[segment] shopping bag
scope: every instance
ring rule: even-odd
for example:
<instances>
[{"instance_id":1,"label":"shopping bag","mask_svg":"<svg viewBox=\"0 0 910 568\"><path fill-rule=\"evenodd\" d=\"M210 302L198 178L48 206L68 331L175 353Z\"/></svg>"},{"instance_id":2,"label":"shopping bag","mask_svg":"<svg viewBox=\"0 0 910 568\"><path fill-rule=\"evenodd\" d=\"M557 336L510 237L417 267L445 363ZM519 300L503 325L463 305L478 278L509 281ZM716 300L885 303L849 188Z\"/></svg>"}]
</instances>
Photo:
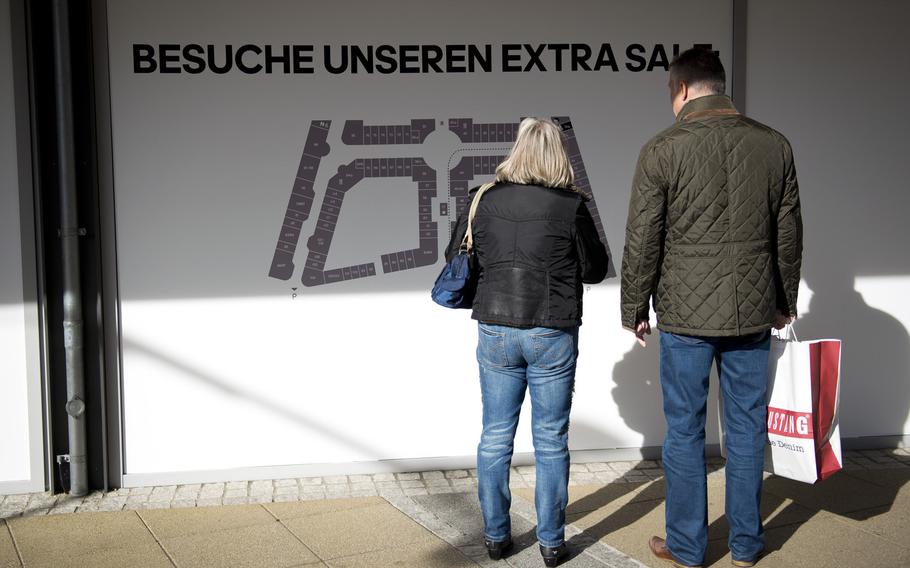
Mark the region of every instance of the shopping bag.
<instances>
[{"instance_id":1,"label":"shopping bag","mask_svg":"<svg viewBox=\"0 0 910 568\"><path fill-rule=\"evenodd\" d=\"M842 468L842 459L838 415L841 356L841 341L836 339L798 341L791 326L787 326L779 335L772 336L769 360L768 409L768 441L765 464L766 470L777 475L808 483L823 480Z\"/></svg>"}]
</instances>

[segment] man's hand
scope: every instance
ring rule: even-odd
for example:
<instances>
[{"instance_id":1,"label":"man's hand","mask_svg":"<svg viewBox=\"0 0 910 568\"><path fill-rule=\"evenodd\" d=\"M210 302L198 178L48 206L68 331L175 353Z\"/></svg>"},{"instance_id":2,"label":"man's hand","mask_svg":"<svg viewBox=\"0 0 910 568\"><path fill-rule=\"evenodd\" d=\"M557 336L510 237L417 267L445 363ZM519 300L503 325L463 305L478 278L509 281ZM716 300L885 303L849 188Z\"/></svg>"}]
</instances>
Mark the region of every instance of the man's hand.
<instances>
[{"instance_id":1,"label":"man's hand","mask_svg":"<svg viewBox=\"0 0 910 568\"><path fill-rule=\"evenodd\" d=\"M776 313L773 324L774 329L779 330L792 323L796 319L795 315L789 314L783 314L779 309Z\"/></svg>"},{"instance_id":2,"label":"man's hand","mask_svg":"<svg viewBox=\"0 0 910 568\"><path fill-rule=\"evenodd\" d=\"M651 330L650 325L648 320L640 320L636 325L634 332L638 342L642 347L646 347L646 341L644 335L651 335Z\"/></svg>"}]
</instances>

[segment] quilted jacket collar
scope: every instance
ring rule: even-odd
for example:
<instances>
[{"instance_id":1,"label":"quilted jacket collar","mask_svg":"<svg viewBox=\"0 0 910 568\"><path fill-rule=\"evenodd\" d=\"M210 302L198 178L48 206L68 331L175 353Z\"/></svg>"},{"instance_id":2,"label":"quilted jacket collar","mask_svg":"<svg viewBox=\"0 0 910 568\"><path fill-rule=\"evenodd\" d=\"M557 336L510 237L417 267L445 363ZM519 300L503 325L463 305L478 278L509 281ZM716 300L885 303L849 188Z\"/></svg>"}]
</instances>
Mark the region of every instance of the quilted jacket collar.
<instances>
[{"instance_id":1,"label":"quilted jacket collar","mask_svg":"<svg viewBox=\"0 0 910 568\"><path fill-rule=\"evenodd\" d=\"M677 116L677 121L681 122L708 115L716 115L739 114L731 99L726 95L707 95L692 100L686 103Z\"/></svg>"}]
</instances>

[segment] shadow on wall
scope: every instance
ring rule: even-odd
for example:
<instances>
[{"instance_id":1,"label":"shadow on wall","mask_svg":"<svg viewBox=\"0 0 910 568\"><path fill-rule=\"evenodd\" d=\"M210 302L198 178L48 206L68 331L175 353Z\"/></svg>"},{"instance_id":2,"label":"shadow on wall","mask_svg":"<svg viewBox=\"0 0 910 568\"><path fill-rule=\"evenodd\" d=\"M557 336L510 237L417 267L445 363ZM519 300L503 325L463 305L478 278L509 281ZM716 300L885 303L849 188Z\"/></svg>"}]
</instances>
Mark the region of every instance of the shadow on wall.
<instances>
[{"instance_id":1,"label":"shadow on wall","mask_svg":"<svg viewBox=\"0 0 910 568\"><path fill-rule=\"evenodd\" d=\"M641 348L636 342L613 367L613 380L614 386L611 393L617 405L620 415L629 428L643 435L642 447L659 449L662 444L665 431L659 371L659 332L655 329L647 339L647 347ZM712 369L711 376L711 392L707 402L706 439L708 443L708 451L711 453L712 441L717 439L718 426L717 383L716 373Z\"/></svg>"},{"instance_id":2,"label":"shadow on wall","mask_svg":"<svg viewBox=\"0 0 910 568\"><path fill-rule=\"evenodd\" d=\"M189 377L217 391L263 408L276 415L295 423L299 426L318 435L332 440L340 445L366 455L382 454L382 448L376 448L366 445L360 440L342 432L327 428L326 426L303 415L293 408L278 403L252 390L240 388L203 370L189 362L178 360L172 356L161 352L149 346L124 337L123 342L124 351L140 354L174 370L179 375Z\"/></svg>"},{"instance_id":3,"label":"shadow on wall","mask_svg":"<svg viewBox=\"0 0 910 568\"><path fill-rule=\"evenodd\" d=\"M910 335L899 321L887 313L869 306L854 288L854 275L840 263L808 258L802 273L813 293L806 316L797 320L795 328L800 340L831 338L842 339L841 395L840 400L840 421L842 436L849 438L863 436L894 436L904 434L910 405ZM904 297L895 301L907 301Z\"/></svg>"}]
</instances>

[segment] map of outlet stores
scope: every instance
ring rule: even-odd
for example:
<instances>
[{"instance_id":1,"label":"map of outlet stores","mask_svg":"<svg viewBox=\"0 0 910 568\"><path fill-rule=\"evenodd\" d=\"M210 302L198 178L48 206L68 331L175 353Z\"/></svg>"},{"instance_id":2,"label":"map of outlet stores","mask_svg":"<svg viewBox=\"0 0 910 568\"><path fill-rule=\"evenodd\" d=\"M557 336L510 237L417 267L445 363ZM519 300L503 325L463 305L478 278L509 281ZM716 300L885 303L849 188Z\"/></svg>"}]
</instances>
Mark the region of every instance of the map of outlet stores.
<instances>
[{"instance_id":1,"label":"map of outlet stores","mask_svg":"<svg viewBox=\"0 0 910 568\"><path fill-rule=\"evenodd\" d=\"M519 122L488 123L468 118L451 118L446 121L434 119L414 119L405 124L372 125L360 120L345 120L339 139L344 149L374 154L345 161L332 160L338 171L324 183L317 219L308 223L317 198L316 183L320 168L333 151L329 142L332 120L311 121L283 219L269 272L271 278L288 281L297 275L304 287L315 287L435 265L459 217L467 209L469 189L491 179L516 137ZM415 246L400 251L369 250L373 243L368 239L363 242L363 263L339 265L332 260L332 244L347 200L357 199L362 187L369 185L370 180L382 178L415 188L417 214ZM570 117L558 116L552 119L564 132L567 150L575 173L576 186L591 198L587 203L602 241L606 244L606 237ZM432 168L426 158L428 137L447 124L454 147L443 148L449 155L445 173ZM442 173L446 176L446 194L440 199L438 187ZM306 232L305 254L296 252ZM374 157L385 148L387 155Z\"/></svg>"}]
</instances>

